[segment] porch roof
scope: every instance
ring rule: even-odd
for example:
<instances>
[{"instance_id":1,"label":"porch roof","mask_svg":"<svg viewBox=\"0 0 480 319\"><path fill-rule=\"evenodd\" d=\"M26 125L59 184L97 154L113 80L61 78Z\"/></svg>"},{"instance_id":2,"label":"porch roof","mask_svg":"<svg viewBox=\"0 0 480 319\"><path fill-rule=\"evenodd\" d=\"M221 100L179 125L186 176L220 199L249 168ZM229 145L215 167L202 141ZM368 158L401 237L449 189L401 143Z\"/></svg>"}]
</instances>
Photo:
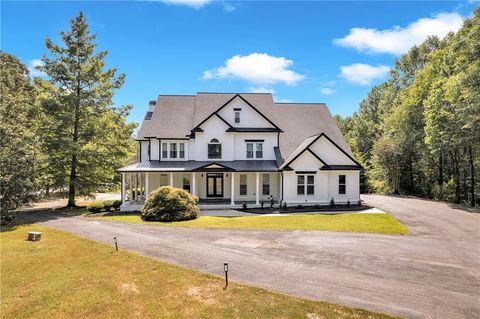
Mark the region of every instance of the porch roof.
<instances>
[{"instance_id":1,"label":"porch roof","mask_svg":"<svg viewBox=\"0 0 480 319\"><path fill-rule=\"evenodd\" d=\"M116 170L121 173L132 172L184 172L207 171L227 171L250 172L275 172L279 170L275 160L249 160L227 161L153 161L149 161L139 162Z\"/></svg>"}]
</instances>

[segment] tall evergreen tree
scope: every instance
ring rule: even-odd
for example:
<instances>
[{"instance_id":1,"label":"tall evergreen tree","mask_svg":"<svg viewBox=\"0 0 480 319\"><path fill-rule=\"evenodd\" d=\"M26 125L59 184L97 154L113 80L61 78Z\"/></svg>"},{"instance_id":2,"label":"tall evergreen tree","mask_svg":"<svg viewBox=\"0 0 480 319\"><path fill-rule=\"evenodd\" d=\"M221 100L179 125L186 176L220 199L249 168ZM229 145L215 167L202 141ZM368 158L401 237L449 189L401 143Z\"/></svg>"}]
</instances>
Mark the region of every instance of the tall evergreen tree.
<instances>
[{"instance_id":1,"label":"tall evergreen tree","mask_svg":"<svg viewBox=\"0 0 480 319\"><path fill-rule=\"evenodd\" d=\"M349 123L348 128L341 126L354 153L364 160L368 187L374 191L408 193L469 204L475 207L479 191L480 133L480 8L476 8L472 18L466 19L464 25L458 32L449 34L442 40L432 37L427 39L423 44L414 47L404 55L396 60L389 79L384 83L373 88L366 99L361 102L359 112L354 114L351 118L341 119L339 123Z\"/></svg>"},{"instance_id":2,"label":"tall evergreen tree","mask_svg":"<svg viewBox=\"0 0 480 319\"><path fill-rule=\"evenodd\" d=\"M56 168L56 183L61 183L63 178L68 184L68 206L75 206L75 196L80 195L89 195L96 191L101 184L113 181L115 170L127 158L131 145L131 136L135 125L125 123L132 106L116 107L112 101L115 90L120 88L124 82L125 74L116 75L116 69L105 69L105 61L106 51L96 52L95 35L90 34L85 16L80 12L70 23L70 31L61 33L63 46L54 43L48 37L45 44L51 55L41 58L45 65L38 67L49 76L48 80L38 80L39 94L43 97L42 104L46 131L42 142Z\"/></svg>"},{"instance_id":3,"label":"tall evergreen tree","mask_svg":"<svg viewBox=\"0 0 480 319\"><path fill-rule=\"evenodd\" d=\"M1 52L0 57L0 182L0 202L1 223L5 224L14 218L13 211L19 207L30 202L35 196L35 190L34 167L36 152L35 146L37 141L32 127L32 119L34 104L34 92L31 84L27 67L12 55Z\"/></svg>"}]
</instances>

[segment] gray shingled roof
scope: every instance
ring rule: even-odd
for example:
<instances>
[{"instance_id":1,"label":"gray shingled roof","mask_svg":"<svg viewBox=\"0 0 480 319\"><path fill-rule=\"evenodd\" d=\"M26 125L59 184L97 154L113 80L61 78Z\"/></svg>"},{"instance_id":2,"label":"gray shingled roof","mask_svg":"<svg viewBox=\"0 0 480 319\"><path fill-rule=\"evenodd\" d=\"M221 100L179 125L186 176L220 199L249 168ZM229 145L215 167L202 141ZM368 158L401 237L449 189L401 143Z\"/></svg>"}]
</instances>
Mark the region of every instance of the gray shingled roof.
<instances>
[{"instance_id":1,"label":"gray shingled roof","mask_svg":"<svg viewBox=\"0 0 480 319\"><path fill-rule=\"evenodd\" d=\"M250 160L240 160L238 161L214 161L216 162L208 161L148 161L137 163L118 169L118 172L179 172L186 171L184 172L202 170L202 167L214 164L220 165L232 170L240 172L273 172L277 171L277 165L276 161Z\"/></svg>"},{"instance_id":2,"label":"gray shingled roof","mask_svg":"<svg viewBox=\"0 0 480 319\"><path fill-rule=\"evenodd\" d=\"M314 104L290 103L274 103L272 95L267 93L241 93L240 95L285 132L280 134L280 150L284 159L289 157L308 137L316 134L325 133L341 148L352 157L354 156L325 104L321 103ZM235 93L199 93L191 96L170 96L162 95L158 97L151 120L145 120L141 126L137 138L155 137L168 138L184 138L197 125L223 105L230 99L235 96Z\"/></svg>"}]
</instances>

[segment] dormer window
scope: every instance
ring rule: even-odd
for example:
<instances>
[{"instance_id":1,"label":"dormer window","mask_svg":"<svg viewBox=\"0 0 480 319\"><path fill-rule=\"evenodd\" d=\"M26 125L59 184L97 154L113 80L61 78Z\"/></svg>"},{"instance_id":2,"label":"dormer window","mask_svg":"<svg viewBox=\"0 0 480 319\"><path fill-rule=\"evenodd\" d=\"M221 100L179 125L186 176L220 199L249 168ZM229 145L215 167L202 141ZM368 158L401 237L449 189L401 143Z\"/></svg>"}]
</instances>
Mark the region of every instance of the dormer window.
<instances>
[{"instance_id":1,"label":"dormer window","mask_svg":"<svg viewBox=\"0 0 480 319\"><path fill-rule=\"evenodd\" d=\"M241 109L240 108L236 108L234 109L235 123L240 123L240 113Z\"/></svg>"},{"instance_id":2,"label":"dormer window","mask_svg":"<svg viewBox=\"0 0 480 319\"><path fill-rule=\"evenodd\" d=\"M221 145L218 139L214 138L215 139L212 139L208 145L208 159L221 159L221 150L222 152Z\"/></svg>"}]
</instances>

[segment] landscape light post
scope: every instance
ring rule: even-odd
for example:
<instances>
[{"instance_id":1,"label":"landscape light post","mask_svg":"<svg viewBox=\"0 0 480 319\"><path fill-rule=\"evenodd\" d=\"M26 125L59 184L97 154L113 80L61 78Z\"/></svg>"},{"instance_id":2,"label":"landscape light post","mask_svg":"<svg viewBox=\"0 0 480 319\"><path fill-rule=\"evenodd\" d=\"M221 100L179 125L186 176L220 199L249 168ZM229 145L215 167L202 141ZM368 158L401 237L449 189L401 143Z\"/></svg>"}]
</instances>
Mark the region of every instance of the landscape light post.
<instances>
[{"instance_id":1,"label":"landscape light post","mask_svg":"<svg viewBox=\"0 0 480 319\"><path fill-rule=\"evenodd\" d=\"M117 238L115 237L113 237L116 250L118 253L118 249Z\"/></svg>"},{"instance_id":2,"label":"landscape light post","mask_svg":"<svg viewBox=\"0 0 480 319\"><path fill-rule=\"evenodd\" d=\"M228 264L226 261L224 264L225 280L225 285L224 290L226 290L228 286Z\"/></svg>"}]
</instances>

